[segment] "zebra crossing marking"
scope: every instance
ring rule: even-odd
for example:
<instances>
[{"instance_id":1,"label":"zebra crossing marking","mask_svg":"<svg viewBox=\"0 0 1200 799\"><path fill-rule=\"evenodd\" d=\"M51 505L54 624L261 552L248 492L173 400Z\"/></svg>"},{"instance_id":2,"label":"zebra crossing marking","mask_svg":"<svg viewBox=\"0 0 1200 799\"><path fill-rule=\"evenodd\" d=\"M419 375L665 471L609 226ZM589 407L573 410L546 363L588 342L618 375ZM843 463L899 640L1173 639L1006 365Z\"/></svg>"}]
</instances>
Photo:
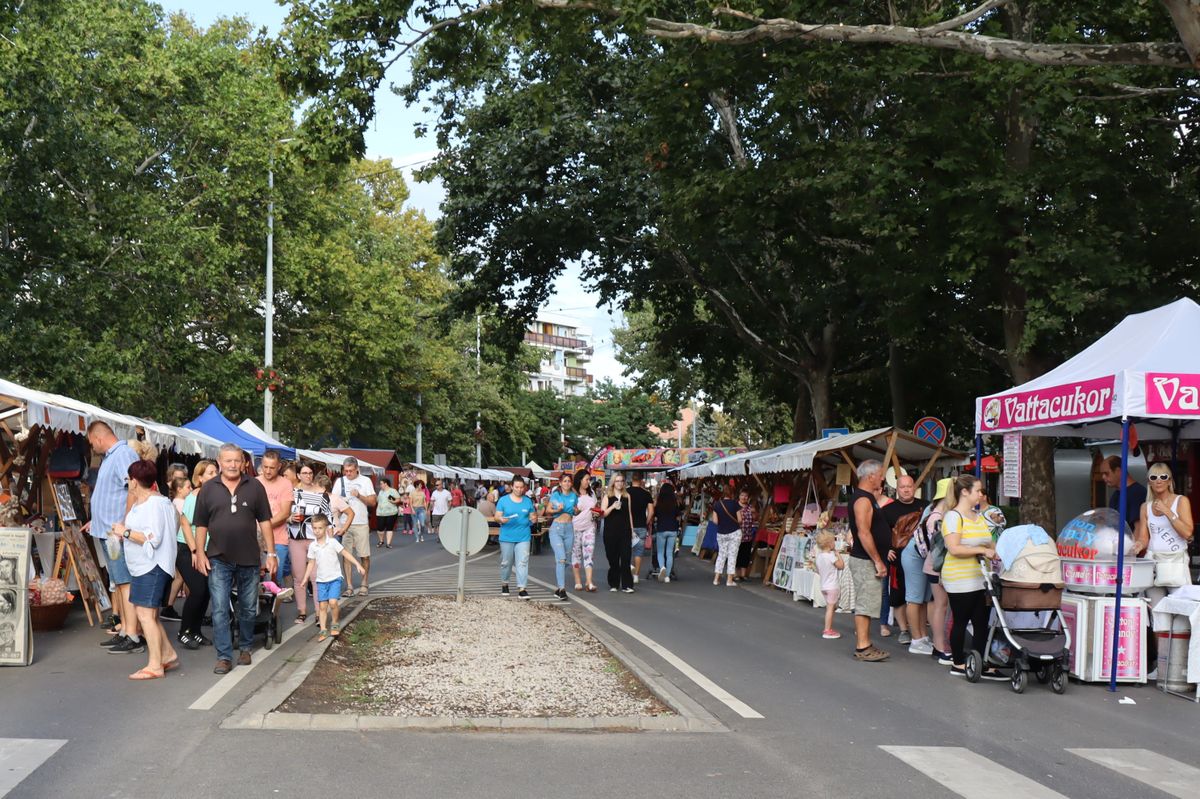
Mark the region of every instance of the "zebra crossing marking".
<instances>
[{"instance_id":1,"label":"zebra crossing marking","mask_svg":"<svg viewBox=\"0 0 1200 799\"><path fill-rule=\"evenodd\" d=\"M58 751L68 740L61 739L0 738L0 797L4 797L15 787Z\"/></svg>"},{"instance_id":2,"label":"zebra crossing marking","mask_svg":"<svg viewBox=\"0 0 1200 799\"><path fill-rule=\"evenodd\" d=\"M880 748L941 785L967 799L1009 799L1013 796L1020 796L1024 799L1067 799L1064 795L976 753L961 747L881 746Z\"/></svg>"},{"instance_id":3,"label":"zebra crossing marking","mask_svg":"<svg viewBox=\"0 0 1200 799\"><path fill-rule=\"evenodd\" d=\"M1200 794L1200 769L1191 766L1146 749L1107 749L1067 748L1068 752L1117 772L1129 778L1181 799L1193 799Z\"/></svg>"}]
</instances>

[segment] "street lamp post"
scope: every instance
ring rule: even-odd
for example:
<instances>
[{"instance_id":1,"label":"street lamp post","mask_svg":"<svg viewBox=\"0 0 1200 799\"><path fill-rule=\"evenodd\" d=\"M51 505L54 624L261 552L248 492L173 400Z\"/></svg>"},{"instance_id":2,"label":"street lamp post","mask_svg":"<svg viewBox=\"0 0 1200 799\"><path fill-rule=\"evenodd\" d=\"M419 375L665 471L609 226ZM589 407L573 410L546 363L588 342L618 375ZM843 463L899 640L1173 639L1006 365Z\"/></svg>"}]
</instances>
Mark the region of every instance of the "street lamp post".
<instances>
[{"instance_id":1,"label":"street lamp post","mask_svg":"<svg viewBox=\"0 0 1200 799\"><path fill-rule=\"evenodd\" d=\"M475 437L476 441L475 450L475 468L482 469L481 421L481 410L477 408L477 413L475 429ZM476 359L477 375L477 389L480 378L481 370L481 316L477 315Z\"/></svg>"},{"instance_id":2,"label":"street lamp post","mask_svg":"<svg viewBox=\"0 0 1200 799\"><path fill-rule=\"evenodd\" d=\"M273 144L269 157L268 181L267 236L265 301L265 368L268 379L273 362L273 327L274 305L273 300L274 288L273 267L274 187L273 173L274 149ZM264 389L263 429L268 437L273 437L273 380L269 380ZM295 140L290 138L276 140L275 144L285 144Z\"/></svg>"}]
</instances>

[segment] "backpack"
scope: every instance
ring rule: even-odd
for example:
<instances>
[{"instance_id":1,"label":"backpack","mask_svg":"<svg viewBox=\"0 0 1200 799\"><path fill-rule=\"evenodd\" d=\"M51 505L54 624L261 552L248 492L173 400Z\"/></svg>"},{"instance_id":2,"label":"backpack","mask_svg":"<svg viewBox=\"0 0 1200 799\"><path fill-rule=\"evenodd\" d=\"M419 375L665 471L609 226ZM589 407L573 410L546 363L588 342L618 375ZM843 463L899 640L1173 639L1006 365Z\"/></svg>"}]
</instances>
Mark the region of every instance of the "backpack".
<instances>
[{"instance_id":1,"label":"backpack","mask_svg":"<svg viewBox=\"0 0 1200 799\"><path fill-rule=\"evenodd\" d=\"M891 543L892 549L899 551L904 549L912 538L921 521L921 511L915 511L899 518L893 528Z\"/></svg>"},{"instance_id":2,"label":"backpack","mask_svg":"<svg viewBox=\"0 0 1200 799\"><path fill-rule=\"evenodd\" d=\"M944 520L939 520L935 522L935 534L930 546L931 569L940 574L948 551L942 531L942 525Z\"/></svg>"}]
</instances>

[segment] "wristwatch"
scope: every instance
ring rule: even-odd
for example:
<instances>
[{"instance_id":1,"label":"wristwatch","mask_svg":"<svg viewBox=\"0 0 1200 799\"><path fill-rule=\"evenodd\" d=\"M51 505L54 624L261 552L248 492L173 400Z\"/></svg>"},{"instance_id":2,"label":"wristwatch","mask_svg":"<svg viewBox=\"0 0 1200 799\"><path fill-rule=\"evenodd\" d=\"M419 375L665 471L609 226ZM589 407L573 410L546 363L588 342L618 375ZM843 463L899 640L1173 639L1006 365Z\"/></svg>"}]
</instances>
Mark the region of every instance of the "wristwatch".
<instances>
[{"instance_id":1,"label":"wristwatch","mask_svg":"<svg viewBox=\"0 0 1200 799\"><path fill-rule=\"evenodd\" d=\"M127 528L126 528L124 532L123 533L123 537L124 539L128 539L130 538L131 530Z\"/></svg>"}]
</instances>

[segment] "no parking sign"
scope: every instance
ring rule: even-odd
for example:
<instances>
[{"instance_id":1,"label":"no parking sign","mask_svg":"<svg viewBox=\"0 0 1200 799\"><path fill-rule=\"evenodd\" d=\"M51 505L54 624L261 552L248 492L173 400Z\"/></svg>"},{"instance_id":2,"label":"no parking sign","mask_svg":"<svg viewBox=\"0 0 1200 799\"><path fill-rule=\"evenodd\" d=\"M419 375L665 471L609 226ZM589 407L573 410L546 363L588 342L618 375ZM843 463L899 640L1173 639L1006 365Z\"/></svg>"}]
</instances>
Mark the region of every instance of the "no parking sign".
<instances>
[{"instance_id":1,"label":"no parking sign","mask_svg":"<svg viewBox=\"0 0 1200 799\"><path fill-rule=\"evenodd\" d=\"M926 416L917 421L914 427L913 432L916 437L924 441L940 446L945 443L947 436L947 427L940 419L930 416Z\"/></svg>"}]
</instances>

